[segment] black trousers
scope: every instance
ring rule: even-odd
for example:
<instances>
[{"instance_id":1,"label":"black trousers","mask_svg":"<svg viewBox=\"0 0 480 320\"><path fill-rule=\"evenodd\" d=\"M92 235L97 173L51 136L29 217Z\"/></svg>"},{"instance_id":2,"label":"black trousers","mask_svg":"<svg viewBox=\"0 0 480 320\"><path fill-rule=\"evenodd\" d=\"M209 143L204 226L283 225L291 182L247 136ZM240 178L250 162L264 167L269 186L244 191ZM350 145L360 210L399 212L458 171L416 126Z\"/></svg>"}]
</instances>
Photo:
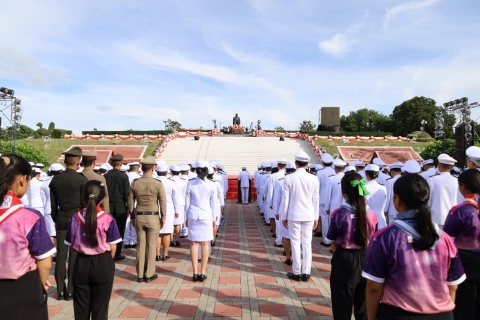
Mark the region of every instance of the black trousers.
<instances>
[{"instance_id":1,"label":"black trousers","mask_svg":"<svg viewBox=\"0 0 480 320\"><path fill-rule=\"evenodd\" d=\"M377 316L377 320L454 320L452 311L435 314L420 314L408 312L400 308L385 304L380 304Z\"/></svg>"},{"instance_id":2,"label":"black trousers","mask_svg":"<svg viewBox=\"0 0 480 320\"><path fill-rule=\"evenodd\" d=\"M453 312L455 320L475 320L480 319L480 252L474 252L466 250L459 250L461 260L467 279L459 285L456 294L456 300L455 302L456 306Z\"/></svg>"},{"instance_id":3,"label":"black trousers","mask_svg":"<svg viewBox=\"0 0 480 320\"><path fill-rule=\"evenodd\" d=\"M69 246L65 245L64 241L65 239L67 226L70 218L76 211L71 211L73 212L65 213L61 212L57 218L56 225L57 249L57 253L55 267L55 279L57 286L57 292L60 293L69 292L67 293L73 294L73 290L72 277L74 269L75 260L76 256L76 252L72 250ZM68 269L68 288L65 282L67 278L66 262L67 258L67 250L69 254Z\"/></svg>"},{"instance_id":4,"label":"black trousers","mask_svg":"<svg viewBox=\"0 0 480 320\"><path fill-rule=\"evenodd\" d=\"M112 202L110 202L110 214L115 218L118 229L123 240L125 231L127 218L127 209L124 203ZM117 247L116 249L115 256L120 256L123 245L123 241L118 243L117 242Z\"/></svg>"},{"instance_id":5,"label":"black trousers","mask_svg":"<svg viewBox=\"0 0 480 320\"><path fill-rule=\"evenodd\" d=\"M338 246L333 256L331 263L332 265L330 282L332 306L333 315L335 320L350 320L352 313L352 305L354 309L354 315L356 320L367 320L366 299L366 279L361 276L364 263L366 250L365 249L355 250L348 250Z\"/></svg>"},{"instance_id":6,"label":"black trousers","mask_svg":"<svg viewBox=\"0 0 480 320\"><path fill-rule=\"evenodd\" d=\"M73 282L75 293L73 297L75 320L89 320L91 315L93 320L106 320L108 317L108 309L113 285L115 266L109 251L101 254L89 256L88 255L78 254L75 265Z\"/></svg>"},{"instance_id":7,"label":"black trousers","mask_svg":"<svg viewBox=\"0 0 480 320\"><path fill-rule=\"evenodd\" d=\"M47 294L41 282L37 271L35 270L27 273L18 279L14 280L0 280L0 319L5 320L29 320L33 319L44 320L48 320L47 298Z\"/></svg>"}]
</instances>

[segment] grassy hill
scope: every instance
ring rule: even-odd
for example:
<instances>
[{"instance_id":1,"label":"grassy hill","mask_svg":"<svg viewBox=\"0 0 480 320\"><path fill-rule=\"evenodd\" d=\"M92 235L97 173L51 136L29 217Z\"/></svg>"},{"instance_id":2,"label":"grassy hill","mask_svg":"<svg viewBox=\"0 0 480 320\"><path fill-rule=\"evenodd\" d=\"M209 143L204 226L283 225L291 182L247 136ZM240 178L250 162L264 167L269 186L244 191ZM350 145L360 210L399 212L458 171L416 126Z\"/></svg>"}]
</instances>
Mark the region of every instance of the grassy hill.
<instances>
[{"instance_id":1,"label":"grassy hill","mask_svg":"<svg viewBox=\"0 0 480 320\"><path fill-rule=\"evenodd\" d=\"M105 141L83 140L75 140L53 139L52 138L51 143L46 143L41 139L24 139L20 140L17 140L17 143L25 143L30 144L39 149L44 150L48 159L51 164L57 161L63 151L68 149L72 145L142 145L141 141L132 140L122 141L123 140L115 141ZM157 146L161 145L162 141L150 141L146 150L145 155L153 155L154 151Z\"/></svg>"}]
</instances>

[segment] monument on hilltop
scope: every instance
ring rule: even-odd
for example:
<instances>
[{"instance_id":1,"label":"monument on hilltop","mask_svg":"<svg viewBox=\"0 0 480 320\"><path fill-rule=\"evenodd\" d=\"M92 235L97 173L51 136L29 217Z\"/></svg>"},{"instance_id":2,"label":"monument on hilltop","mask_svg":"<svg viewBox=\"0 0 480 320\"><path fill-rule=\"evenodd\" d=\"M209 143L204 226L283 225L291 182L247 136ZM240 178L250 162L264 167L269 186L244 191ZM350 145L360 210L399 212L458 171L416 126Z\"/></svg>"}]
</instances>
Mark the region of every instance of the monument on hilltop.
<instances>
[{"instance_id":1,"label":"monument on hilltop","mask_svg":"<svg viewBox=\"0 0 480 320\"><path fill-rule=\"evenodd\" d=\"M233 126L239 126L241 125L240 116L239 118L238 113L236 113L234 118L233 119Z\"/></svg>"},{"instance_id":2,"label":"monument on hilltop","mask_svg":"<svg viewBox=\"0 0 480 320\"><path fill-rule=\"evenodd\" d=\"M238 113L236 113L234 118L233 119L233 123L230 127L229 125L229 132L232 134L243 134L245 131L245 127L241 125L241 121L239 115L238 117Z\"/></svg>"}]
</instances>

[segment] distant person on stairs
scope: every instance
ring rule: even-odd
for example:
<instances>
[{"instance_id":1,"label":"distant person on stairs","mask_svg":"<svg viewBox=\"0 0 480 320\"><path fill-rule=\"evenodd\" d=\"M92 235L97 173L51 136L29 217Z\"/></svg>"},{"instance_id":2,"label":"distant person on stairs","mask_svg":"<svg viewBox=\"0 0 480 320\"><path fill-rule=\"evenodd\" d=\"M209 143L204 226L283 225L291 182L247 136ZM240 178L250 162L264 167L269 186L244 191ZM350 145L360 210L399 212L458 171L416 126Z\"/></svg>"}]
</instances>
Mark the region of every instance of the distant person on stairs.
<instances>
[{"instance_id":1,"label":"distant person on stairs","mask_svg":"<svg viewBox=\"0 0 480 320\"><path fill-rule=\"evenodd\" d=\"M242 198L242 204L248 204L248 198L250 187L251 176L249 172L247 171L247 167L244 166L238 176L238 180L240 181L240 185Z\"/></svg>"}]
</instances>

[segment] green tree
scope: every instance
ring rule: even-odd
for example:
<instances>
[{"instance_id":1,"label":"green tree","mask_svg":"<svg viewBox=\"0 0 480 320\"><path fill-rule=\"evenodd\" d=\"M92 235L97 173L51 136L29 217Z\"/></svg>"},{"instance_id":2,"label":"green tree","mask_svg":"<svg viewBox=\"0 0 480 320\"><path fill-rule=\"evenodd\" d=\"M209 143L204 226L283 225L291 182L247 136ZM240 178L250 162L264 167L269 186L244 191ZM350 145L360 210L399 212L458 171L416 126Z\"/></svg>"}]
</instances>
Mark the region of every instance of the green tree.
<instances>
[{"instance_id":1,"label":"green tree","mask_svg":"<svg viewBox=\"0 0 480 320\"><path fill-rule=\"evenodd\" d=\"M424 159L433 159L436 161L438 156L442 153L446 153L452 157L455 157L455 140L451 139L446 139L445 142L442 140L438 140L428 145L420 152L420 156Z\"/></svg>"},{"instance_id":2,"label":"green tree","mask_svg":"<svg viewBox=\"0 0 480 320\"><path fill-rule=\"evenodd\" d=\"M276 131L285 131L285 129L284 128L280 126L277 126L273 129Z\"/></svg>"},{"instance_id":3,"label":"green tree","mask_svg":"<svg viewBox=\"0 0 480 320\"><path fill-rule=\"evenodd\" d=\"M306 133L304 132L309 132L313 131L315 127L311 120L305 120L301 123L299 128L301 132Z\"/></svg>"},{"instance_id":4,"label":"green tree","mask_svg":"<svg viewBox=\"0 0 480 320\"><path fill-rule=\"evenodd\" d=\"M43 124L40 122L39 122L35 125L39 127L39 129L42 129L43 128Z\"/></svg>"},{"instance_id":5,"label":"green tree","mask_svg":"<svg viewBox=\"0 0 480 320\"><path fill-rule=\"evenodd\" d=\"M342 131L349 132L386 132L390 130L390 118L374 110L370 110L365 108L355 111L351 111L348 116L342 116L340 119L340 126Z\"/></svg>"},{"instance_id":6,"label":"green tree","mask_svg":"<svg viewBox=\"0 0 480 320\"><path fill-rule=\"evenodd\" d=\"M30 144L26 143L16 143L15 149L15 153L30 162L38 163L42 163L46 168L50 165L48 160L44 151L37 148ZM13 145L8 143L3 143L1 149L3 154L13 153Z\"/></svg>"},{"instance_id":7,"label":"green tree","mask_svg":"<svg viewBox=\"0 0 480 320\"><path fill-rule=\"evenodd\" d=\"M449 114L442 108L436 106L436 101L430 98L423 97L415 97L409 100L405 101L401 104L395 107L390 117L391 121L391 129L394 135L398 135L405 136L410 133L419 130L422 120L426 120L425 131L434 137L435 125L435 111L442 111L445 120L444 131L447 138L453 137L453 126L455 123L455 117L453 114Z\"/></svg>"},{"instance_id":8,"label":"green tree","mask_svg":"<svg viewBox=\"0 0 480 320\"><path fill-rule=\"evenodd\" d=\"M167 130L169 130L173 132L175 131L179 131L182 127L182 124L176 121L175 121L168 119L166 124Z\"/></svg>"},{"instance_id":9,"label":"green tree","mask_svg":"<svg viewBox=\"0 0 480 320\"><path fill-rule=\"evenodd\" d=\"M16 139L23 139L32 138L36 139L41 137L35 130L27 126L23 125L20 125L20 130L16 131L15 129ZM11 134L13 133L14 129L11 127L6 127L5 130L2 130L2 140L10 140L11 138Z\"/></svg>"},{"instance_id":10,"label":"green tree","mask_svg":"<svg viewBox=\"0 0 480 320\"><path fill-rule=\"evenodd\" d=\"M49 131L53 131L55 128L55 123L53 122L52 121L49 125L48 129Z\"/></svg>"}]
</instances>

